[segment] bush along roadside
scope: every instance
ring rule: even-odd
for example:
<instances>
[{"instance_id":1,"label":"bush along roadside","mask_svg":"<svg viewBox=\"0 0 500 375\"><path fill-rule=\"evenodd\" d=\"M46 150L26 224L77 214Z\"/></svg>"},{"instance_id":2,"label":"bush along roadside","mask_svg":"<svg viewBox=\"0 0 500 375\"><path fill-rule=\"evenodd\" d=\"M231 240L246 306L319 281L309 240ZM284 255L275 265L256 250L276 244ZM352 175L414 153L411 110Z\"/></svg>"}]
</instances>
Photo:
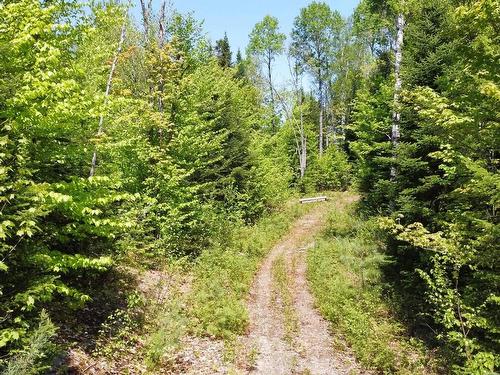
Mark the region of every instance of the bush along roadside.
<instances>
[{"instance_id":1,"label":"bush along roadside","mask_svg":"<svg viewBox=\"0 0 500 375\"><path fill-rule=\"evenodd\" d=\"M203 252L197 261L194 271L194 280L189 298L189 310L193 331L197 334L210 336L225 339L231 339L244 332L248 323L248 314L244 304L255 273L261 261L280 237L285 234L295 220L307 212L312 207L305 205L289 204L283 209L263 218L256 225L237 228L228 243L218 245Z\"/></svg>"},{"instance_id":2,"label":"bush along roadside","mask_svg":"<svg viewBox=\"0 0 500 375\"><path fill-rule=\"evenodd\" d=\"M254 275L261 261L273 246L287 231L295 220L307 212L312 206L299 205L291 201L262 218L253 225L224 222L226 228L225 235L204 250L196 260L186 259L173 260L160 267L161 271L142 270L139 277L147 287L139 286L139 299L123 311L117 311L109 322L110 329L101 335L95 355L107 366L102 369L116 368L120 371L122 362L126 362L128 367L143 371L155 371L159 369L177 371L182 364L178 362L178 356L183 350L183 339L193 335L210 337L225 340L225 355L231 355L237 335L244 333L248 323L248 316L245 303ZM125 335L128 339L128 343L123 343Z\"/></svg>"},{"instance_id":3,"label":"bush along roadside","mask_svg":"<svg viewBox=\"0 0 500 375\"><path fill-rule=\"evenodd\" d=\"M331 322L336 345L340 348L347 344L364 367L386 374L424 374L441 373L442 365L433 353L427 349L422 341L408 335L403 325L395 316L391 310L391 303L387 297L389 288L383 281L381 268L391 260L382 251L381 242L377 240L377 226L375 220L366 221L356 216L352 206L341 207L332 213L327 227L315 246L308 254L308 278L318 307L323 316Z\"/></svg>"}]
</instances>

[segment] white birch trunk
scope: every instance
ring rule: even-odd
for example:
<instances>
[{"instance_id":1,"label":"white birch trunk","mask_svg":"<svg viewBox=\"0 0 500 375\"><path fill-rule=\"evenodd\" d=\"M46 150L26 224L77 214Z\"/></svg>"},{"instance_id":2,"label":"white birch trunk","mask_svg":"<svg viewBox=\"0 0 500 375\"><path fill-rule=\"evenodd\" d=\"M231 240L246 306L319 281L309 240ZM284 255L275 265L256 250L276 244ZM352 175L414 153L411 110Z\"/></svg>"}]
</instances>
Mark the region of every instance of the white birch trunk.
<instances>
[{"instance_id":1,"label":"white birch trunk","mask_svg":"<svg viewBox=\"0 0 500 375\"><path fill-rule=\"evenodd\" d=\"M300 174L300 179L304 178L307 166L307 139L305 133L303 118L302 98L301 97L300 103L301 107L300 112L300 130L299 128L300 136L300 150L299 154Z\"/></svg>"},{"instance_id":2,"label":"white birch trunk","mask_svg":"<svg viewBox=\"0 0 500 375\"><path fill-rule=\"evenodd\" d=\"M320 108L319 125L319 155L322 156L323 154L323 118L324 114L323 107L323 85L321 77L321 73L320 72L319 85L319 104Z\"/></svg>"},{"instance_id":3,"label":"white birch trunk","mask_svg":"<svg viewBox=\"0 0 500 375\"><path fill-rule=\"evenodd\" d=\"M300 74L296 68L292 68L290 60L288 60L290 72L293 79L294 92L296 96L294 96L294 102L289 109L286 102L276 90L275 92L275 96L282 105L282 107L286 114L288 120L292 122L292 126L296 145L296 151L299 162L300 179L304 177L307 167L307 138L304 125L303 110L304 99L302 92L303 92L302 81L299 86ZM298 132L297 136L297 131L294 125L294 116L293 107L296 103L300 104L300 120Z\"/></svg>"},{"instance_id":4,"label":"white birch trunk","mask_svg":"<svg viewBox=\"0 0 500 375\"><path fill-rule=\"evenodd\" d=\"M272 121L272 132L274 133L276 129L275 118L274 119L275 113L275 102L273 86L272 79L272 56L270 51L268 51L267 61L268 75L270 94L271 107L273 116Z\"/></svg>"},{"instance_id":5,"label":"white birch trunk","mask_svg":"<svg viewBox=\"0 0 500 375\"><path fill-rule=\"evenodd\" d=\"M394 180L397 174L397 169L395 165L396 159L396 150L398 146L400 137L400 122L401 116L399 106L399 99L402 85L402 81L400 73L403 54L404 29L405 25L405 18L403 13L400 13L397 18L397 35L395 43L395 77L394 96L393 103L394 107L393 114L393 121L391 135L391 139L393 150L393 164L391 167L390 176Z\"/></svg>"},{"instance_id":6,"label":"white birch trunk","mask_svg":"<svg viewBox=\"0 0 500 375\"><path fill-rule=\"evenodd\" d=\"M147 5L146 7L145 0L140 0L141 6L141 10L143 19L144 31L145 31L146 41L148 41L150 29L150 20L152 9L152 0L149 0Z\"/></svg>"},{"instance_id":7,"label":"white birch trunk","mask_svg":"<svg viewBox=\"0 0 500 375\"><path fill-rule=\"evenodd\" d=\"M164 110L163 97L164 86L163 77L163 50L165 39L165 15L166 1L163 1L160 8L158 38L159 54L160 70L160 74L158 86L158 110L161 116ZM159 135L159 142L161 146L163 139L163 130L160 124Z\"/></svg>"},{"instance_id":8,"label":"white birch trunk","mask_svg":"<svg viewBox=\"0 0 500 375\"><path fill-rule=\"evenodd\" d=\"M341 141L344 142L345 142L345 129L346 119L346 115L344 112L341 117L341 122L339 132L339 136L341 137Z\"/></svg>"},{"instance_id":9,"label":"white birch trunk","mask_svg":"<svg viewBox=\"0 0 500 375\"><path fill-rule=\"evenodd\" d=\"M125 39L126 25L125 20L122 26L120 38L117 50L114 56L111 67L107 82L105 94L104 105L105 106L107 105L112 83L112 79L115 71L119 55L121 53L123 45ZM94 176L96 168L97 162L97 151L95 148L93 155L91 164L90 177ZM103 135L103 129L104 113L100 113L97 136Z\"/></svg>"}]
</instances>

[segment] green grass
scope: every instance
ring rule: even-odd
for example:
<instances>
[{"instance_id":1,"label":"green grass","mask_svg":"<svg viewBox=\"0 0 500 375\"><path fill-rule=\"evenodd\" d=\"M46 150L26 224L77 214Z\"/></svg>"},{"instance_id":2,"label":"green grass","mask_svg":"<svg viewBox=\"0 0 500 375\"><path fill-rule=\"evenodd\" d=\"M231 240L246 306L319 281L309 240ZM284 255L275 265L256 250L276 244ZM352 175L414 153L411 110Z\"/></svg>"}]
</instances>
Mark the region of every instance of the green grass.
<instances>
[{"instance_id":1,"label":"green grass","mask_svg":"<svg viewBox=\"0 0 500 375\"><path fill-rule=\"evenodd\" d=\"M239 226L228 228L220 243L207 248L195 261L188 259L178 259L158 260L156 266L166 275L159 285L152 284L153 289L145 293L131 294L139 299L130 306L118 310L109 317L98 340L98 344L93 354L97 358L105 359L111 363L118 363L124 359L140 367L146 367L149 373L155 373L160 368L176 371L176 358L182 347L182 337L191 334L205 335L225 339L225 361L230 364L243 349L237 347L237 335L244 333L248 323L248 315L245 302L254 276L262 260L278 240L287 232L294 221L313 207L312 205L298 205L295 198L280 209L264 217L253 226ZM142 264L139 260L131 265L137 268ZM158 298L166 292L166 299Z\"/></svg>"},{"instance_id":2,"label":"green grass","mask_svg":"<svg viewBox=\"0 0 500 375\"><path fill-rule=\"evenodd\" d=\"M383 296L384 286L381 275L381 266L389 261L380 250L381 246L377 242L374 222L360 220L352 211L352 207L338 210L331 214L327 228L312 250L308 254L308 278L317 304L322 314L330 321L339 346L346 342L364 367L388 374L427 374L436 372L434 360L425 349L423 343L407 335L403 326L392 314L388 303Z\"/></svg>"},{"instance_id":3,"label":"green grass","mask_svg":"<svg viewBox=\"0 0 500 375\"><path fill-rule=\"evenodd\" d=\"M231 339L236 335L243 334L248 324L248 315L245 305L245 300L248 294L254 275L258 268L261 261L274 245L288 230L291 224L299 217L309 210L311 206L294 204L288 204L285 208L261 219L255 226L238 228L230 242L208 249L201 254L194 269L192 290L189 297L189 310L192 326L195 333L226 339Z\"/></svg>"},{"instance_id":4,"label":"green grass","mask_svg":"<svg viewBox=\"0 0 500 375\"><path fill-rule=\"evenodd\" d=\"M158 314L153 326L154 330L150 328L150 334L145 346L145 361L148 368L152 370L161 365L164 369L174 365L177 351L181 348L181 338L185 333L186 320L182 313L182 308L181 304L174 300L164 304L157 312Z\"/></svg>"},{"instance_id":5,"label":"green grass","mask_svg":"<svg viewBox=\"0 0 500 375\"><path fill-rule=\"evenodd\" d=\"M284 338L289 344L293 344L293 340L299 329L299 321L295 310L292 292L293 282L291 274L295 268L294 264L292 264L292 271L288 268L283 255L281 255L272 263L273 291L273 297L277 303L273 304L282 310L284 319Z\"/></svg>"}]
</instances>

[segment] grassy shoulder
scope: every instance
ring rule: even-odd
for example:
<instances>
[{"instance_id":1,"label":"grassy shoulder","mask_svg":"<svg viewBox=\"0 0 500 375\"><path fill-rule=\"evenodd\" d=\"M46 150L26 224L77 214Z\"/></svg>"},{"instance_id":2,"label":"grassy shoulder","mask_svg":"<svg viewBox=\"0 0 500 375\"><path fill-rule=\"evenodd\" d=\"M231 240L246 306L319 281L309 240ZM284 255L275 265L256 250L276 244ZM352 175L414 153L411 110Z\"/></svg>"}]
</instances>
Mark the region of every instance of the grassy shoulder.
<instances>
[{"instance_id":1,"label":"grassy shoulder","mask_svg":"<svg viewBox=\"0 0 500 375\"><path fill-rule=\"evenodd\" d=\"M385 257L376 238L376 228L374 222L361 220L354 212L353 205L341 206L330 214L327 228L317 242L315 248L308 252L308 278L319 310L332 324L334 335L339 346L346 341L363 367L390 374L428 374L438 372L437 362L421 341L407 335L403 325L394 317L388 302L384 297L385 286L382 280L381 267L390 260Z\"/></svg>"},{"instance_id":2,"label":"grassy shoulder","mask_svg":"<svg viewBox=\"0 0 500 375\"><path fill-rule=\"evenodd\" d=\"M192 327L195 333L229 340L237 335L243 334L248 324L248 313L245 306L245 302L254 276L261 261L274 245L289 229L293 222L308 211L311 206L288 203L284 208L265 217L253 226L237 228L230 241L204 251L198 259L193 271L193 282L191 292L189 296L189 312Z\"/></svg>"},{"instance_id":3,"label":"grassy shoulder","mask_svg":"<svg viewBox=\"0 0 500 375\"><path fill-rule=\"evenodd\" d=\"M94 370L103 372L122 371L124 365L133 372L142 373L177 372L182 371L183 362L179 362L179 354L183 351L184 339L194 335L212 337L225 340L229 351L234 349L234 339L245 331L249 320L245 302L254 277L262 260L296 220L310 210L312 206L298 204L294 197L281 207L265 216L252 226L238 225L228 227L224 239L205 249L196 260L170 258L166 260L160 260L153 266L150 259L125 259L123 273L130 273L130 287L126 294L126 303L108 316L95 339L94 349L80 349L73 351L70 366L81 371L90 365Z\"/></svg>"}]
</instances>

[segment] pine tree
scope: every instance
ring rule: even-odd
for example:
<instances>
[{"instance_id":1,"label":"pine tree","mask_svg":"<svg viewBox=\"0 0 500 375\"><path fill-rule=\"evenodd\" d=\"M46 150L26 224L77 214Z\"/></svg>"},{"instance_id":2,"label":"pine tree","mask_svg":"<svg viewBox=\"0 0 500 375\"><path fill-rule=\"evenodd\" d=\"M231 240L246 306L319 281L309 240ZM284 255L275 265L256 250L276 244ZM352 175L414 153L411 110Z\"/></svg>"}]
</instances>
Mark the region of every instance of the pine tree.
<instances>
[{"instance_id":1,"label":"pine tree","mask_svg":"<svg viewBox=\"0 0 500 375\"><path fill-rule=\"evenodd\" d=\"M216 56L218 60L219 65L223 68L228 68L232 66L232 53L230 47L229 41L226 33L225 32L223 39L221 39L216 41L215 50Z\"/></svg>"},{"instance_id":2,"label":"pine tree","mask_svg":"<svg viewBox=\"0 0 500 375\"><path fill-rule=\"evenodd\" d=\"M246 63L243 58L240 49L238 49L236 56L236 63L235 61L236 71L235 76L236 78L241 80L246 78L247 74L246 67Z\"/></svg>"}]
</instances>

